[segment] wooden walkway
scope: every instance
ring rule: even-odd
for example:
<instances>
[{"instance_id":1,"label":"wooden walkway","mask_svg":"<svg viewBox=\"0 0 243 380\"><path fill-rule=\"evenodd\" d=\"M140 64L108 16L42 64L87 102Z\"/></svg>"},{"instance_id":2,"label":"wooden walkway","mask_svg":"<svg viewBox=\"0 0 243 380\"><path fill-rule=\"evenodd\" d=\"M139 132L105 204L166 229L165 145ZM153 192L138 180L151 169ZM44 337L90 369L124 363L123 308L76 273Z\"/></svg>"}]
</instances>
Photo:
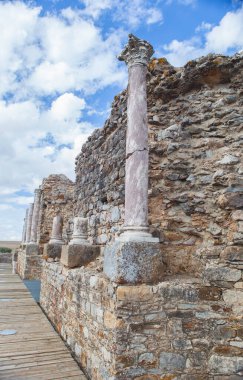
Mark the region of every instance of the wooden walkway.
<instances>
[{"instance_id":1,"label":"wooden walkway","mask_svg":"<svg viewBox=\"0 0 243 380\"><path fill-rule=\"evenodd\" d=\"M56 379L79 380L86 380L86 378L75 361L72 357L69 351L44 314L36 303L18 275L12 274L10 264L0 264L0 380L52 380Z\"/></svg>"}]
</instances>

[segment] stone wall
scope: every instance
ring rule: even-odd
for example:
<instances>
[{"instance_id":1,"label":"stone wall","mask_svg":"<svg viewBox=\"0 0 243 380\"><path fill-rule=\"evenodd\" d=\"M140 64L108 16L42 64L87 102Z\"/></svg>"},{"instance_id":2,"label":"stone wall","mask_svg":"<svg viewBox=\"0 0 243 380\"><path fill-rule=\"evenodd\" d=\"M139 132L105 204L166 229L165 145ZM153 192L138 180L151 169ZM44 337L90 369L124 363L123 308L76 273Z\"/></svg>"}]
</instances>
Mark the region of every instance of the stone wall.
<instances>
[{"instance_id":1,"label":"stone wall","mask_svg":"<svg viewBox=\"0 0 243 380\"><path fill-rule=\"evenodd\" d=\"M242 175L243 171L241 135L242 115L242 56L238 55L231 58L220 56L210 55L188 63L184 68L177 69L168 64L164 59L154 60L150 63L148 79L148 108L150 160L149 218L154 235L159 236L164 245L164 253L169 271L173 273L195 271L199 274L204 263L204 257L221 251L225 246L242 244L242 222L236 219L234 211L242 207ZM90 218L89 235L94 243L103 244L112 239L123 223L124 211L124 181L126 106L126 91L114 99L110 118L106 122L104 128L95 131L84 146L76 161L76 214L82 212Z\"/></svg>"},{"instance_id":2,"label":"stone wall","mask_svg":"<svg viewBox=\"0 0 243 380\"><path fill-rule=\"evenodd\" d=\"M107 280L101 271L103 263L97 262L85 268L67 270L59 263L44 263L41 294L41 305L59 332L70 347L90 379L123 380L148 380L175 379L198 380L230 380L243 369L243 322L242 318L243 306L243 282L240 264L235 261L238 252L227 251L217 260L213 259L209 261L201 279L184 275L170 276L157 285L117 286ZM231 260L231 264L226 264Z\"/></svg>"},{"instance_id":3,"label":"stone wall","mask_svg":"<svg viewBox=\"0 0 243 380\"><path fill-rule=\"evenodd\" d=\"M66 238L65 234L68 224L69 219L73 217L73 205L74 183L70 180L64 175L60 174L61 175L51 175L43 180L41 188L42 189L41 202L40 213L40 217L38 225L38 241L41 246L49 241L51 234L53 219L57 210L60 209L63 219L64 223L63 230L64 234L64 238Z\"/></svg>"},{"instance_id":4,"label":"stone wall","mask_svg":"<svg viewBox=\"0 0 243 380\"><path fill-rule=\"evenodd\" d=\"M148 109L150 156L149 218L153 234L160 238L165 265L164 279L158 285L122 286L109 282L102 272L102 257L85 267L68 270L59 263L44 262L41 296L41 304L51 320L75 353L83 368L92 380L173 380L232 380L243 374L243 317L243 247L242 130L242 56L227 57L211 55L188 63L184 68L175 69L163 59L153 60L150 64L148 79ZM76 162L77 183L75 193L75 215L82 213L90 218L89 235L91 242L104 244L113 238L123 221L124 205L124 181L126 102L126 91L115 98L110 116L103 129L95 131L84 146Z\"/></svg>"},{"instance_id":5,"label":"stone wall","mask_svg":"<svg viewBox=\"0 0 243 380\"><path fill-rule=\"evenodd\" d=\"M12 259L12 253L4 253L0 252L0 263L11 263Z\"/></svg>"}]
</instances>

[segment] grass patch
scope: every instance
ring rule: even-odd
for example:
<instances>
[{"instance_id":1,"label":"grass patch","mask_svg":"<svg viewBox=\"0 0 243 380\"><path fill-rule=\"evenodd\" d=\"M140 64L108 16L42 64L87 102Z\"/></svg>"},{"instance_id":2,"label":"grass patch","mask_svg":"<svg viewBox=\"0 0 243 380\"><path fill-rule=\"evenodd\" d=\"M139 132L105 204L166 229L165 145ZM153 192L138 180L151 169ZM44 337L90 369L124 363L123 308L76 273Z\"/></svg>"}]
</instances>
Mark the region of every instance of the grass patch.
<instances>
[{"instance_id":1,"label":"grass patch","mask_svg":"<svg viewBox=\"0 0 243 380\"><path fill-rule=\"evenodd\" d=\"M0 247L0 253L11 253L12 251L12 249L5 247Z\"/></svg>"}]
</instances>

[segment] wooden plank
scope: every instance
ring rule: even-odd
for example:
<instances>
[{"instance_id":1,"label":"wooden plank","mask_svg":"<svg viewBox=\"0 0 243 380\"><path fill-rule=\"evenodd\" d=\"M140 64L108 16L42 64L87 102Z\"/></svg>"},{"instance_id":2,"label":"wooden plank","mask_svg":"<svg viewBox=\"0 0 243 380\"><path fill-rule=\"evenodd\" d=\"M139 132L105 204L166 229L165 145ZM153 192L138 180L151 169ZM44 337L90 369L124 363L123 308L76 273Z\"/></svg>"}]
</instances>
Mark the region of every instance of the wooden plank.
<instances>
[{"instance_id":1,"label":"wooden plank","mask_svg":"<svg viewBox=\"0 0 243 380\"><path fill-rule=\"evenodd\" d=\"M0 380L41 380L86 380L85 376L60 337L55 331L40 308L33 299L30 293L17 275L12 275L10 266L5 264L0 264L0 330L16 330L16 334L10 335L0 335Z\"/></svg>"}]
</instances>

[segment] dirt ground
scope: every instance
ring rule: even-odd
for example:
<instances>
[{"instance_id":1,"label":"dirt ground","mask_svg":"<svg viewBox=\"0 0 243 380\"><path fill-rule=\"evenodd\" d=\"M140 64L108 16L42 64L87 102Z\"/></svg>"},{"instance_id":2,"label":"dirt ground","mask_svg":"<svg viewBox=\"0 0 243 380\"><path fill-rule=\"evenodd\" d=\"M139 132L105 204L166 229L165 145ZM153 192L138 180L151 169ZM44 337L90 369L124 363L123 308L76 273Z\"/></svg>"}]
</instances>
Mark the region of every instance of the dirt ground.
<instances>
[{"instance_id":1,"label":"dirt ground","mask_svg":"<svg viewBox=\"0 0 243 380\"><path fill-rule=\"evenodd\" d=\"M0 241L0 247L6 247L12 249L18 248L20 246L21 242L19 241Z\"/></svg>"}]
</instances>

